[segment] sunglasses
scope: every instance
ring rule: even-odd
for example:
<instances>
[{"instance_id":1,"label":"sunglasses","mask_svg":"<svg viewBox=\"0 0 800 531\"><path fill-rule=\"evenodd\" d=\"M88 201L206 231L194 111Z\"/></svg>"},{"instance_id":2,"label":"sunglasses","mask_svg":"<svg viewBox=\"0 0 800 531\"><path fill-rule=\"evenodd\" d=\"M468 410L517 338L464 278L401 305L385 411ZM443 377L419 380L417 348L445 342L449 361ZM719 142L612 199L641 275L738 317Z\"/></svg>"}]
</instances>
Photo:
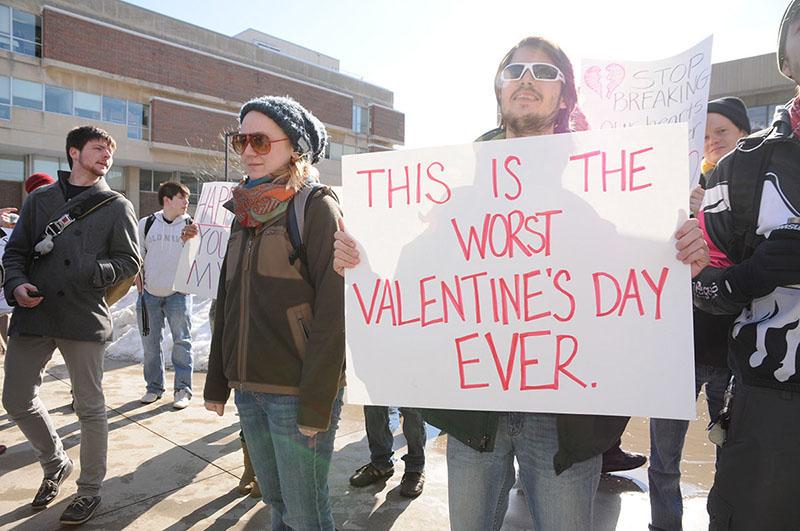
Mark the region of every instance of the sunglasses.
<instances>
[{"instance_id":1,"label":"sunglasses","mask_svg":"<svg viewBox=\"0 0 800 531\"><path fill-rule=\"evenodd\" d=\"M237 154L242 155L249 143L255 153L261 155L267 155L271 150L272 143L288 140L288 137L277 139L270 139L265 133L256 133L248 134L238 133L231 135L231 145L233 149Z\"/></svg>"},{"instance_id":2,"label":"sunglasses","mask_svg":"<svg viewBox=\"0 0 800 531\"><path fill-rule=\"evenodd\" d=\"M565 82L565 77L558 67L547 63L511 63L504 68L501 73L501 80L506 81L512 81L521 79L524 75L525 71L529 71L535 80L546 81L558 81Z\"/></svg>"}]
</instances>

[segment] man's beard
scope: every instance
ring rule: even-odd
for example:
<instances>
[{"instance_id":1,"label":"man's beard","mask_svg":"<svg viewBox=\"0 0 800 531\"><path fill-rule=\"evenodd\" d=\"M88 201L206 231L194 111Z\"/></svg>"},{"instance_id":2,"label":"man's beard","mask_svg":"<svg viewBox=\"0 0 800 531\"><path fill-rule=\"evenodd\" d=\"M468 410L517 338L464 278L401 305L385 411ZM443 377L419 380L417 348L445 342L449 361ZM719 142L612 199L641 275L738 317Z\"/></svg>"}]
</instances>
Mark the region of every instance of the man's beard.
<instances>
[{"instance_id":1,"label":"man's beard","mask_svg":"<svg viewBox=\"0 0 800 531\"><path fill-rule=\"evenodd\" d=\"M99 178L105 176L108 170L106 169L102 170L98 170L95 165L90 165L84 164L81 160L80 163L84 170L93 176Z\"/></svg>"},{"instance_id":2,"label":"man's beard","mask_svg":"<svg viewBox=\"0 0 800 531\"><path fill-rule=\"evenodd\" d=\"M535 136L543 134L552 134L554 131L558 114L560 109L556 108L553 112L545 115L532 113L521 116L511 116L504 114L502 116L503 123L510 134L509 136L518 137Z\"/></svg>"}]
</instances>

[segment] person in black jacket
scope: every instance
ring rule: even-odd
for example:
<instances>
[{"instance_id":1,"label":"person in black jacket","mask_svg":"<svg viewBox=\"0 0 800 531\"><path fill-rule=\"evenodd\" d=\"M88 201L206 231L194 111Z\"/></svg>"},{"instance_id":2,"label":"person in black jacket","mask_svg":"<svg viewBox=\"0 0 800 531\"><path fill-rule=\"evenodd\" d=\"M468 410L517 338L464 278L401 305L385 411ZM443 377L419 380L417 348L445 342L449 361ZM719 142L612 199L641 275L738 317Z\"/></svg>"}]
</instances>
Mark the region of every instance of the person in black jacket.
<instances>
[{"instance_id":1,"label":"person in black jacket","mask_svg":"<svg viewBox=\"0 0 800 531\"><path fill-rule=\"evenodd\" d=\"M711 249L711 264L697 276L694 289L695 305L713 313L737 315L729 340L729 358L736 382L729 422L719 456L714 483L707 499L711 530L742 529L779 530L797 528L800 517L796 488L800 474L800 374L798 370L798 348L800 344L800 150L800 101L797 97L778 110L772 127L748 137L732 154L722 158L709 179L702 210L698 215ZM791 1L782 19L779 32L778 65L781 73L800 85L800 0Z\"/></svg>"},{"instance_id":2,"label":"person in black jacket","mask_svg":"<svg viewBox=\"0 0 800 531\"><path fill-rule=\"evenodd\" d=\"M680 462L689 422L684 420L651 418L650 423L651 457L648 469L649 494L651 507L651 529L668 531L681 530L683 509L680 485ZM695 391L697 396L704 385L710 420L715 423L723 406L723 396L731 375L727 361L728 343L727 338L735 317L728 315L716 315L694 308L693 314L695 350ZM737 141L750 133L750 124L745 105L739 98L725 97L708 102L702 169L704 173L700 180L700 185L692 193L692 212L696 215L703 197L707 178L722 157L736 148Z\"/></svg>"}]
</instances>

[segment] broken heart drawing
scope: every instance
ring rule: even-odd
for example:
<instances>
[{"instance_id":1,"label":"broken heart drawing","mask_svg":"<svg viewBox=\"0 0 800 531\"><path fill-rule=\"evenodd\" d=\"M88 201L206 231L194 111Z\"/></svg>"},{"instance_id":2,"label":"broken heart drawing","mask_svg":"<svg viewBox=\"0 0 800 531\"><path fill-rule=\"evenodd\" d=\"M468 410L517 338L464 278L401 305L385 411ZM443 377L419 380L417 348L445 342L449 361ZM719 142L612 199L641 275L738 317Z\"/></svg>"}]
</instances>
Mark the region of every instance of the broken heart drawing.
<instances>
[{"instance_id":1,"label":"broken heart drawing","mask_svg":"<svg viewBox=\"0 0 800 531\"><path fill-rule=\"evenodd\" d=\"M602 68L597 64L585 70L584 75L584 81L586 86L602 98L609 98L614 90L622 83L626 75L625 67L617 63L611 63Z\"/></svg>"}]
</instances>

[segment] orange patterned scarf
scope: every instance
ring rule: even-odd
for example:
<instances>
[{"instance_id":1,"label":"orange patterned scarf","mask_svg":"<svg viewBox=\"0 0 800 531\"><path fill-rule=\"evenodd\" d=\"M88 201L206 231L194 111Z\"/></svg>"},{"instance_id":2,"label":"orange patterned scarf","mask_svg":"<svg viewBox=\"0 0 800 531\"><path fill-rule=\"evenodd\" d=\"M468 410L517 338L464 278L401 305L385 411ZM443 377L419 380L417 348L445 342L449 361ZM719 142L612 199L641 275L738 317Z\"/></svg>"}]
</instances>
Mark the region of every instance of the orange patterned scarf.
<instances>
[{"instance_id":1,"label":"orange patterned scarf","mask_svg":"<svg viewBox=\"0 0 800 531\"><path fill-rule=\"evenodd\" d=\"M283 213L286 209L288 200L292 198L295 193L294 189L287 189L285 183L263 182L259 179L255 181L243 181L233 189L233 197L235 205L235 216L240 225L250 228L257 227Z\"/></svg>"}]
</instances>

